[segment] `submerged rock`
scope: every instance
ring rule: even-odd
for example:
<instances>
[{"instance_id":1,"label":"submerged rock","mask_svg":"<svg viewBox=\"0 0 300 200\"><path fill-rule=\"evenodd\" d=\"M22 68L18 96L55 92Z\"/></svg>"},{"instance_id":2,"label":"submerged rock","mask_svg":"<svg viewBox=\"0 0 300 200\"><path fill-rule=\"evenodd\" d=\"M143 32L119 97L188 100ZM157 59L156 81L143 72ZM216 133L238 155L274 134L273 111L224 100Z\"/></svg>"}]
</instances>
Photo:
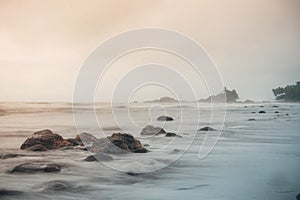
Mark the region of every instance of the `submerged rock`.
<instances>
[{"instance_id":1,"label":"submerged rock","mask_svg":"<svg viewBox=\"0 0 300 200\"><path fill-rule=\"evenodd\" d=\"M66 139L74 146L80 145L81 146L88 145L94 143L97 139L96 137L91 134L87 133L82 133L78 134L73 140L72 138Z\"/></svg>"},{"instance_id":2,"label":"submerged rock","mask_svg":"<svg viewBox=\"0 0 300 200\"><path fill-rule=\"evenodd\" d=\"M22 163L24 164L20 164L15 167L14 168L11 172L14 173L16 172L21 173L28 173L45 172L57 172L61 170L61 166L57 164L49 163Z\"/></svg>"},{"instance_id":3,"label":"submerged rock","mask_svg":"<svg viewBox=\"0 0 300 200\"><path fill-rule=\"evenodd\" d=\"M258 113L262 114L263 113L267 113L264 111L259 111Z\"/></svg>"},{"instance_id":4,"label":"submerged rock","mask_svg":"<svg viewBox=\"0 0 300 200\"><path fill-rule=\"evenodd\" d=\"M48 149L42 145L41 144L37 144L31 147L26 148L26 150L31 151L47 151Z\"/></svg>"},{"instance_id":5,"label":"submerged rock","mask_svg":"<svg viewBox=\"0 0 300 200\"><path fill-rule=\"evenodd\" d=\"M248 121L255 121L257 120L253 118L249 118L251 119L248 119Z\"/></svg>"},{"instance_id":6,"label":"submerged rock","mask_svg":"<svg viewBox=\"0 0 300 200\"><path fill-rule=\"evenodd\" d=\"M276 107L276 108L280 106L274 105L271 107Z\"/></svg>"},{"instance_id":7,"label":"submerged rock","mask_svg":"<svg viewBox=\"0 0 300 200\"><path fill-rule=\"evenodd\" d=\"M100 153L100 152L104 153L113 154L118 154L131 152L136 153L144 153L148 152L148 150L144 148L140 141L135 139L132 135L124 133L125 134L119 133L115 133L110 136L106 138L102 138L97 140L90 148L91 151L95 153Z\"/></svg>"},{"instance_id":8,"label":"submerged rock","mask_svg":"<svg viewBox=\"0 0 300 200\"><path fill-rule=\"evenodd\" d=\"M29 138L26 139L24 143L20 147L22 150L27 149L36 145L40 145L44 146L47 149L55 149L67 146L71 146L72 144L68 141L64 139L63 138L63 137L58 134L54 133L50 130L48 129L47 129L33 133L33 135ZM44 149L40 146L39 146L40 148L39 149ZM39 148L33 148L33 149L37 149Z\"/></svg>"},{"instance_id":9,"label":"submerged rock","mask_svg":"<svg viewBox=\"0 0 300 200\"><path fill-rule=\"evenodd\" d=\"M100 161L112 161L113 159L114 158L109 155L104 153L99 153L97 154L88 156L88 157L83 160L89 162Z\"/></svg>"},{"instance_id":10,"label":"submerged rock","mask_svg":"<svg viewBox=\"0 0 300 200\"><path fill-rule=\"evenodd\" d=\"M154 125L147 125L147 126L143 128L140 134L143 135L155 135L162 134L166 134L166 132L163 128L157 127L152 126Z\"/></svg>"},{"instance_id":11,"label":"submerged rock","mask_svg":"<svg viewBox=\"0 0 300 200\"><path fill-rule=\"evenodd\" d=\"M51 181L47 182L43 184L44 188L44 190L49 191L63 191L67 190L74 189L74 185L72 183L65 181Z\"/></svg>"},{"instance_id":12,"label":"submerged rock","mask_svg":"<svg viewBox=\"0 0 300 200\"><path fill-rule=\"evenodd\" d=\"M24 193L19 191L13 190L9 190L2 188L0 188L0 198L3 196L9 196L20 195Z\"/></svg>"},{"instance_id":13,"label":"submerged rock","mask_svg":"<svg viewBox=\"0 0 300 200\"><path fill-rule=\"evenodd\" d=\"M181 137L181 136L176 134L176 133L169 132L167 133L166 133L165 137Z\"/></svg>"},{"instance_id":14,"label":"submerged rock","mask_svg":"<svg viewBox=\"0 0 300 200\"><path fill-rule=\"evenodd\" d=\"M212 128L207 126L208 127L204 127L200 129L198 130L200 131L216 131L216 130Z\"/></svg>"},{"instance_id":15,"label":"submerged rock","mask_svg":"<svg viewBox=\"0 0 300 200\"><path fill-rule=\"evenodd\" d=\"M166 116L163 115L163 116L158 117L157 120L160 121L173 121L174 119L172 117Z\"/></svg>"}]
</instances>

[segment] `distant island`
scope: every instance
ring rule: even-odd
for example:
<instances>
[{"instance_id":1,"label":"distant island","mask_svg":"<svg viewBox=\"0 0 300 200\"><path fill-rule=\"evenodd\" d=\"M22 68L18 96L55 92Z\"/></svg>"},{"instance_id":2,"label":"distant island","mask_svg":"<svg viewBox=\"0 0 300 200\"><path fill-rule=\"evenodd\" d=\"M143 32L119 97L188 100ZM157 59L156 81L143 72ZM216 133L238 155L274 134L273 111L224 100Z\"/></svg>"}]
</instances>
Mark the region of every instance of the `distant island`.
<instances>
[{"instance_id":1,"label":"distant island","mask_svg":"<svg viewBox=\"0 0 300 200\"><path fill-rule=\"evenodd\" d=\"M175 102L179 102L175 99L170 97L164 96L166 97L162 97L159 99L152 100L142 101L145 103L166 103Z\"/></svg>"},{"instance_id":2,"label":"distant island","mask_svg":"<svg viewBox=\"0 0 300 200\"><path fill-rule=\"evenodd\" d=\"M224 100L228 103L236 103L237 101L238 98L239 100L239 96L236 91L236 90L233 89L232 91L229 90L225 87L223 92L219 93L220 94L210 96L206 99L202 99L198 101L201 102L212 102L210 101L217 102L223 102Z\"/></svg>"},{"instance_id":3,"label":"distant island","mask_svg":"<svg viewBox=\"0 0 300 200\"><path fill-rule=\"evenodd\" d=\"M280 87L273 89L272 90L276 100L283 101L300 101L300 81L296 82L296 85L288 85L285 87Z\"/></svg>"}]
</instances>

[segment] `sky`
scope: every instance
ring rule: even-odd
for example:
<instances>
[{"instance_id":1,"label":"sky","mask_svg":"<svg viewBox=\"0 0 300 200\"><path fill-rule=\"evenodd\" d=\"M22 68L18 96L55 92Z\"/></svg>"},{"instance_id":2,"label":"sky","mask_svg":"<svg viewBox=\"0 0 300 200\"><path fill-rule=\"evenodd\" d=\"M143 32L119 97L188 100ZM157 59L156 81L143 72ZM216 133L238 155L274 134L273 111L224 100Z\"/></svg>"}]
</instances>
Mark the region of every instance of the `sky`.
<instances>
[{"instance_id":1,"label":"sky","mask_svg":"<svg viewBox=\"0 0 300 200\"><path fill-rule=\"evenodd\" d=\"M73 92L77 77L82 65L93 49L112 36L129 30L146 27L156 27L174 30L184 34L192 38L202 45L215 63L226 86L230 89L236 89L241 99L266 100L273 100L273 95L271 89L276 87L294 83L299 80L300 70L300 0L254 0L250 1L238 0L190 0L184 1L162 0L129 0L93 1L63 0L59 1L45 0L41 1L35 0L0 0L0 101L72 101ZM152 57L160 61L167 57L164 53L151 52L143 51L119 60L106 76L106 82L99 86L95 95L99 101L108 101L107 95L120 75L120 68L117 64L125 66L122 70L129 70L133 64L142 64L140 57ZM197 80L182 63L181 73L186 73L186 79L196 86L197 98L205 98L208 94L202 80ZM132 95L137 100L148 99L170 94L156 87L150 88L148 86ZM169 65L175 65L175 57L166 59Z\"/></svg>"}]
</instances>

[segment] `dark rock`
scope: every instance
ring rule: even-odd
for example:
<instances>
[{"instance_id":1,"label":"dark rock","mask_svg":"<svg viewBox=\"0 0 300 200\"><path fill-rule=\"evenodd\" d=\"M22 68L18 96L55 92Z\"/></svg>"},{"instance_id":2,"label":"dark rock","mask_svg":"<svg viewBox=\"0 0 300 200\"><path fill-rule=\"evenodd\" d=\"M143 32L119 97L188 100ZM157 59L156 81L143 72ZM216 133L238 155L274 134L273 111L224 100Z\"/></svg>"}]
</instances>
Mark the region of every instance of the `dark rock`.
<instances>
[{"instance_id":1,"label":"dark rock","mask_svg":"<svg viewBox=\"0 0 300 200\"><path fill-rule=\"evenodd\" d=\"M267 113L264 111L259 111L258 113L262 114L263 113Z\"/></svg>"},{"instance_id":2,"label":"dark rock","mask_svg":"<svg viewBox=\"0 0 300 200\"><path fill-rule=\"evenodd\" d=\"M287 117L289 114L286 114Z\"/></svg>"},{"instance_id":3,"label":"dark rock","mask_svg":"<svg viewBox=\"0 0 300 200\"><path fill-rule=\"evenodd\" d=\"M0 159L7 159L14 158L24 156L26 155L20 154L6 153L2 154L0 154Z\"/></svg>"},{"instance_id":4,"label":"dark rock","mask_svg":"<svg viewBox=\"0 0 300 200\"><path fill-rule=\"evenodd\" d=\"M257 120L253 118L249 118L251 119L248 119L248 121L255 121Z\"/></svg>"},{"instance_id":5,"label":"dark rock","mask_svg":"<svg viewBox=\"0 0 300 200\"><path fill-rule=\"evenodd\" d=\"M249 106L244 106L244 108L247 108Z\"/></svg>"},{"instance_id":6,"label":"dark rock","mask_svg":"<svg viewBox=\"0 0 300 200\"><path fill-rule=\"evenodd\" d=\"M279 113L279 111L275 111L274 113Z\"/></svg>"},{"instance_id":7,"label":"dark rock","mask_svg":"<svg viewBox=\"0 0 300 200\"><path fill-rule=\"evenodd\" d=\"M250 113L257 113L254 111L252 112Z\"/></svg>"},{"instance_id":8,"label":"dark rock","mask_svg":"<svg viewBox=\"0 0 300 200\"><path fill-rule=\"evenodd\" d=\"M9 190L2 188L0 188L0 198L4 196L10 196L21 195L24 193L22 192L13 190Z\"/></svg>"},{"instance_id":9,"label":"dark rock","mask_svg":"<svg viewBox=\"0 0 300 200\"><path fill-rule=\"evenodd\" d=\"M210 127L204 127L200 129L198 130L200 131L216 131L216 130Z\"/></svg>"},{"instance_id":10,"label":"dark rock","mask_svg":"<svg viewBox=\"0 0 300 200\"><path fill-rule=\"evenodd\" d=\"M144 147L150 147L150 145L148 144L143 144Z\"/></svg>"},{"instance_id":11,"label":"dark rock","mask_svg":"<svg viewBox=\"0 0 300 200\"><path fill-rule=\"evenodd\" d=\"M154 125L147 125L147 126L143 128L140 134L143 135L155 135L162 134L166 134L166 132L163 128L157 127L152 126Z\"/></svg>"},{"instance_id":12,"label":"dark rock","mask_svg":"<svg viewBox=\"0 0 300 200\"><path fill-rule=\"evenodd\" d=\"M160 121L173 121L174 119L172 117L166 116L163 115L163 116L158 117L157 120Z\"/></svg>"},{"instance_id":13,"label":"dark rock","mask_svg":"<svg viewBox=\"0 0 300 200\"><path fill-rule=\"evenodd\" d=\"M274 105L271 107L276 107L276 108L280 106Z\"/></svg>"},{"instance_id":14,"label":"dark rock","mask_svg":"<svg viewBox=\"0 0 300 200\"><path fill-rule=\"evenodd\" d=\"M44 147L44 146L40 144L36 144L36 145L26 148L26 150L31 151L47 151L48 149Z\"/></svg>"},{"instance_id":15,"label":"dark rock","mask_svg":"<svg viewBox=\"0 0 300 200\"><path fill-rule=\"evenodd\" d=\"M114 158L109 155L104 153L99 153L97 154L88 156L84 161L90 162L99 161L112 161L113 159Z\"/></svg>"},{"instance_id":16,"label":"dark rock","mask_svg":"<svg viewBox=\"0 0 300 200\"><path fill-rule=\"evenodd\" d=\"M44 183L45 187L44 190L57 191L63 191L68 190L73 188L73 185L70 183L66 181L49 181L51 182Z\"/></svg>"},{"instance_id":17,"label":"dark rock","mask_svg":"<svg viewBox=\"0 0 300 200\"><path fill-rule=\"evenodd\" d=\"M97 139L96 137L91 134L87 133L82 133L78 134L74 139L71 138L67 139L73 146L82 145L80 146L88 145L94 143Z\"/></svg>"},{"instance_id":18,"label":"dark rock","mask_svg":"<svg viewBox=\"0 0 300 200\"><path fill-rule=\"evenodd\" d=\"M296 200L300 200L300 193L296 196Z\"/></svg>"},{"instance_id":19,"label":"dark rock","mask_svg":"<svg viewBox=\"0 0 300 200\"><path fill-rule=\"evenodd\" d=\"M169 132L167 133L166 133L165 137L181 137L181 136L176 134L176 133Z\"/></svg>"},{"instance_id":20,"label":"dark rock","mask_svg":"<svg viewBox=\"0 0 300 200\"><path fill-rule=\"evenodd\" d=\"M260 107L265 107L261 105Z\"/></svg>"},{"instance_id":21,"label":"dark rock","mask_svg":"<svg viewBox=\"0 0 300 200\"><path fill-rule=\"evenodd\" d=\"M16 172L21 173L28 173L45 172L57 172L61 170L61 166L57 164L47 163L22 163L24 164L20 164L15 167L14 168L11 172L14 173Z\"/></svg>"},{"instance_id":22,"label":"dark rock","mask_svg":"<svg viewBox=\"0 0 300 200\"><path fill-rule=\"evenodd\" d=\"M52 132L51 130L46 129L41 131L36 132L29 138L27 138L25 142L21 145L21 149L23 150L36 145L38 144L43 146L48 149L55 149L67 146L71 146L72 144L68 141L64 139L63 138L63 137L58 134Z\"/></svg>"},{"instance_id":23,"label":"dark rock","mask_svg":"<svg viewBox=\"0 0 300 200\"><path fill-rule=\"evenodd\" d=\"M115 133L110 136L106 138L102 138L97 140L90 148L91 152L98 153L103 152L101 153L116 154L126 153L130 152L137 153L143 152L144 153L148 152L143 146L140 141L135 139L132 135L124 133L125 134L119 133Z\"/></svg>"}]
</instances>

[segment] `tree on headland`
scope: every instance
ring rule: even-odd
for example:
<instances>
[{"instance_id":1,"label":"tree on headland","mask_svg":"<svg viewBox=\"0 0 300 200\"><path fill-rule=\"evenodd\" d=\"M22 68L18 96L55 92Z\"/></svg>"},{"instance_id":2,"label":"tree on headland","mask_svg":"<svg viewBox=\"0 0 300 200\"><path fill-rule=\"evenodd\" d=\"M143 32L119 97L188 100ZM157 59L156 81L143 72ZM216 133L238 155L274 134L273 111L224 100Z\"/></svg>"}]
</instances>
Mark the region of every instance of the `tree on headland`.
<instances>
[{"instance_id":1,"label":"tree on headland","mask_svg":"<svg viewBox=\"0 0 300 200\"><path fill-rule=\"evenodd\" d=\"M285 87L280 87L273 89L272 90L276 100L287 101L300 101L300 81L299 81L295 83L297 84L295 85L288 85Z\"/></svg>"}]
</instances>

